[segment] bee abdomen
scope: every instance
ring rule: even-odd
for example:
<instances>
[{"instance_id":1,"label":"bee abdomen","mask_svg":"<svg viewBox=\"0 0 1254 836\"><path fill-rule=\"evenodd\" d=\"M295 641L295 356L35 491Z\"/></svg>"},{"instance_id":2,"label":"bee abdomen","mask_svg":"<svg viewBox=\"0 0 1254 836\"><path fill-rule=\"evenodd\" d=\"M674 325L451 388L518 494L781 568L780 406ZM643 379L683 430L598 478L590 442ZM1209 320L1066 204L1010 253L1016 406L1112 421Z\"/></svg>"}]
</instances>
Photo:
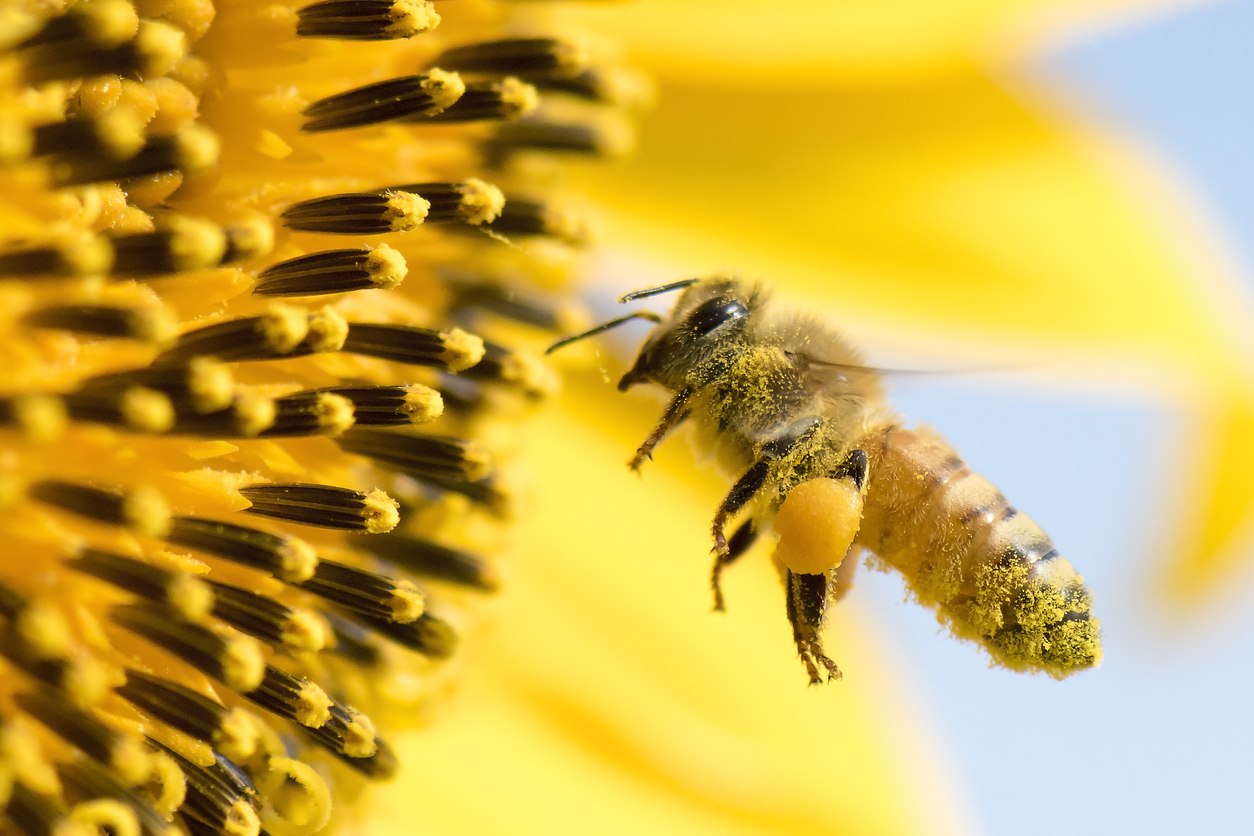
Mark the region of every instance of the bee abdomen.
<instances>
[{"instance_id":1,"label":"bee abdomen","mask_svg":"<svg viewBox=\"0 0 1254 836\"><path fill-rule=\"evenodd\" d=\"M871 463L865 511L857 541L900 572L921 602L933 607L955 635L980 642L998 664L1017 670L1042 670L1058 678L1095 665L1101 660L1099 624L1091 612L1092 596L1077 573L1035 522L1015 509L993 485L970 469L937 434L931 431L890 428L867 448Z\"/></svg>"}]
</instances>

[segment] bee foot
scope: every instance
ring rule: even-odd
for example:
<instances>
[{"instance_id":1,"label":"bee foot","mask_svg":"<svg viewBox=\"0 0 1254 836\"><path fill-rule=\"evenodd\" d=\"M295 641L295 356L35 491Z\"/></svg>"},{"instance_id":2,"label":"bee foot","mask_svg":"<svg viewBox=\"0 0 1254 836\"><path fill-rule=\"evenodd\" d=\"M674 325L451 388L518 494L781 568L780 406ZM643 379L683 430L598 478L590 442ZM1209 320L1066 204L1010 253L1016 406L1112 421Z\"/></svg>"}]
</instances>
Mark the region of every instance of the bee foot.
<instances>
[{"instance_id":1,"label":"bee foot","mask_svg":"<svg viewBox=\"0 0 1254 836\"><path fill-rule=\"evenodd\" d=\"M827 683L840 680L844 677L835 662L826 656L818 642L798 641L798 647L799 655L808 673L810 685L816 685L823 684L822 674L825 670L827 676Z\"/></svg>"}]
</instances>

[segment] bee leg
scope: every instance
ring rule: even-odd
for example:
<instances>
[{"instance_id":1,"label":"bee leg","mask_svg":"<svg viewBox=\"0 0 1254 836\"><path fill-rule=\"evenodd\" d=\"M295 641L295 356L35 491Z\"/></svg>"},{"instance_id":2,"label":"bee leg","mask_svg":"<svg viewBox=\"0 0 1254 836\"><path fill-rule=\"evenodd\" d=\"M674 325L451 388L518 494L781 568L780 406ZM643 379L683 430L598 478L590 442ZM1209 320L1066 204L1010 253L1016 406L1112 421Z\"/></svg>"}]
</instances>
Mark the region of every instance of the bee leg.
<instances>
[{"instance_id":1,"label":"bee leg","mask_svg":"<svg viewBox=\"0 0 1254 836\"><path fill-rule=\"evenodd\" d=\"M727 544L727 554L716 554L711 577L711 586L714 596L714 610L718 612L725 611L725 604L721 586L721 574L724 568L732 564L748 550L758 538L759 530L755 524L754 520L750 519L741 525L733 534Z\"/></svg>"},{"instance_id":2,"label":"bee leg","mask_svg":"<svg viewBox=\"0 0 1254 836\"><path fill-rule=\"evenodd\" d=\"M652 451L669 433L689 416L688 403L691 396L691 390L683 390L669 404L651 435L645 440L629 463L630 469L638 473L644 461L652 458Z\"/></svg>"},{"instance_id":3,"label":"bee leg","mask_svg":"<svg viewBox=\"0 0 1254 836\"><path fill-rule=\"evenodd\" d=\"M842 675L836 664L825 654L822 643L821 633L828 597L829 573L819 574L799 574L789 570L787 576L787 612L800 658L806 668L811 685L822 684L822 672L826 671L828 682L841 679Z\"/></svg>"},{"instance_id":4,"label":"bee leg","mask_svg":"<svg viewBox=\"0 0 1254 836\"><path fill-rule=\"evenodd\" d=\"M724 530L728 520L752 498L762 486L769 472L771 461L765 459L757 462L736 482L716 513L712 526L715 560L712 576L712 585L714 592L714 611L725 611L725 606L719 582L722 567L732 561Z\"/></svg>"}]
</instances>

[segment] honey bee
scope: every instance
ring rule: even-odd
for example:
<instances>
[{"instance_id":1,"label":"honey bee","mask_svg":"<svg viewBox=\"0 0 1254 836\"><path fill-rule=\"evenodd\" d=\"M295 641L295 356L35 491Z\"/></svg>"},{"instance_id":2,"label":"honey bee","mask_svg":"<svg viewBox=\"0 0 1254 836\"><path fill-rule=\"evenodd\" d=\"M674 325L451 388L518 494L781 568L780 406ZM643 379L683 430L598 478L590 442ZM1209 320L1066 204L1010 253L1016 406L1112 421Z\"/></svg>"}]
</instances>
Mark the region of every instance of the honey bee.
<instances>
[{"instance_id":1,"label":"honey bee","mask_svg":"<svg viewBox=\"0 0 1254 836\"><path fill-rule=\"evenodd\" d=\"M785 587L787 613L797 650L812 685L842 677L824 650L822 634L827 609L846 593L857 558L899 571L918 602L931 608L954 636L981 644L995 663L1018 671L1042 671L1058 679L1101 662L1099 623L1091 614L1092 594L1044 532L985 479L974 473L938 433L923 426L908 430L886 401L882 380L834 328L814 315L774 306L765 287L726 274L677 282L628 294L622 303L682 289L668 317L640 310L555 344L550 351L637 318L656 323L617 388L621 391L649 382L673 394L658 423L629 462L637 472L667 434L686 421L696 426L696 443L738 478L715 513L711 528L714 558L711 580L715 611L725 609L719 578L763 533L773 530L778 537L773 559ZM745 521L728 537L728 524L742 513Z\"/></svg>"}]
</instances>

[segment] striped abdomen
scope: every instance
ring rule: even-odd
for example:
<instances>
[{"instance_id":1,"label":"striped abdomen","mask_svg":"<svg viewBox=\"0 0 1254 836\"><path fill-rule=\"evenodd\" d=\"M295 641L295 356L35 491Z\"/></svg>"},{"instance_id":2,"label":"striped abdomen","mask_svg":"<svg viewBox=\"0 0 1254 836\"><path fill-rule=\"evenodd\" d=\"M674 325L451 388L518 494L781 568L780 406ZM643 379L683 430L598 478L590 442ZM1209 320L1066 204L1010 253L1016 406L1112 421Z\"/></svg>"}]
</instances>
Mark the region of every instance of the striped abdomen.
<instances>
[{"instance_id":1,"label":"striped abdomen","mask_svg":"<svg viewBox=\"0 0 1254 836\"><path fill-rule=\"evenodd\" d=\"M1091 615L1091 595L1078 574L1033 521L1013 508L1002 494L984 478L972 472L939 435L927 429L890 428L867 437L861 444L869 459L869 483L863 519L855 542L900 572L921 602L934 608L956 636L981 642L997 663L1016 670L1042 670L1058 678L1099 663L1101 656L1099 624Z\"/></svg>"}]
</instances>

